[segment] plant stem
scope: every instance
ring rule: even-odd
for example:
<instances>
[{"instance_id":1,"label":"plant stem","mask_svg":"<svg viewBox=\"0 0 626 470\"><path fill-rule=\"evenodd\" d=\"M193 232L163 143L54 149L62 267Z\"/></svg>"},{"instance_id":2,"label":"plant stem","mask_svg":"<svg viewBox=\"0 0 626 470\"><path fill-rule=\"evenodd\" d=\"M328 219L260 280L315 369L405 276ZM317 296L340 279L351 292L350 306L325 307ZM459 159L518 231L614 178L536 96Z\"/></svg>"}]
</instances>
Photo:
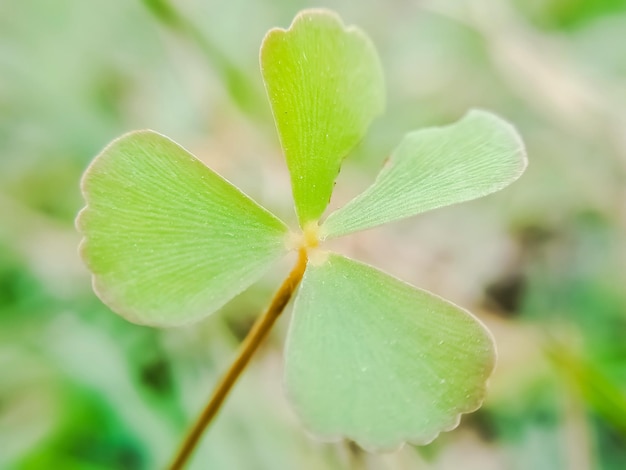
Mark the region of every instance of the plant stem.
<instances>
[{"instance_id":1,"label":"plant stem","mask_svg":"<svg viewBox=\"0 0 626 470\"><path fill-rule=\"evenodd\" d=\"M307 261L306 249L300 249L298 261L295 266L273 297L270 305L263 315L259 317L242 343L237 357L215 388L208 403L193 425L168 470L179 470L183 468L197 444L202 434L214 418L234 384L269 331L286 306L303 276Z\"/></svg>"},{"instance_id":2,"label":"plant stem","mask_svg":"<svg viewBox=\"0 0 626 470\"><path fill-rule=\"evenodd\" d=\"M243 70L216 46L194 23L179 12L170 0L142 0L144 4L157 19L172 30L191 41L198 47L213 67L235 104L244 112L254 118L266 119L264 113L266 109L263 91L258 89L255 82L249 78L249 74Z\"/></svg>"}]
</instances>

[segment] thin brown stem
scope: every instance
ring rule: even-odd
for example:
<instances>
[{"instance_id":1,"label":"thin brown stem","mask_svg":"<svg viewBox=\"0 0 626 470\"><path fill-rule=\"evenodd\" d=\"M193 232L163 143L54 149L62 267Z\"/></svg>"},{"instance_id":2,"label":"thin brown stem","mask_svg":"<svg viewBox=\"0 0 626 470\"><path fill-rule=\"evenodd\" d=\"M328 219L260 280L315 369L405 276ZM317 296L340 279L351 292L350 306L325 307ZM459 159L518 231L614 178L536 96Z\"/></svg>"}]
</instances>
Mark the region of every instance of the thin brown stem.
<instances>
[{"instance_id":1,"label":"thin brown stem","mask_svg":"<svg viewBox=\"0 0 626 470\"><path fill-rule=\"evenodd\" d=\"M213 420L231 389L269 331L286 306L303 276L307 260L306 250L300 249L299 257L296 265L275 294L270 305L263 315L259 317L242 343L237 357L215 388L209 401L189 432L168 470L179 470L183 468L197 444L204 431Z\"/></svg>"}]
</instances>

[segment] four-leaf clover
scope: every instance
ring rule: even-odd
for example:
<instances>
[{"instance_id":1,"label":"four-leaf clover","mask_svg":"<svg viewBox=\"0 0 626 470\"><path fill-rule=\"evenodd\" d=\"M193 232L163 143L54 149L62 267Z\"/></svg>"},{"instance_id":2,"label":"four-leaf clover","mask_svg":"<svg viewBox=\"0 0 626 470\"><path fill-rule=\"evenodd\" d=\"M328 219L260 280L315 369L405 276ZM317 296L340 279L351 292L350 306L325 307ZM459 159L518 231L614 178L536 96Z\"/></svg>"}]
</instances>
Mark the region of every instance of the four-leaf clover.
<instances>
[{"instance_id":1,"label":"four-leaf clover","mask_svg":"<svg viewBox=\"0 0 626 470\"><path fill-rule=\"evenodd\" d=\"M427 443L441 431L457 426L460 415L480 407L495 358L493 339L481 323L468 312L429 292L415 288L372 267L317 247L324 241L439 207L484 196L508 185L522 174L527 164L522 142L512 126L491 113L474 110L453 125L416 131L406 135L372 185L352 201L323 219L343 157L355 146L384 105L384 82L376 51L364 33L353 27L344 27L338 16L322 9L300 12L289 29L270 30L261 47L261 69L290 174L300 233L294 237L285 224L170 139L151 131L132 132L114 141L95 159L82 180L86 205L76 223L83 236L82 255L93 275L94 290L109 307L132 322L156 326L177 326L205 318L261 277L271 264L292 249L310 255L295 302L285 350L286 391L296 411L310 431L325 439L347 437L369 450L389 450L406 442Z\"/></svg>"}]
</instances>

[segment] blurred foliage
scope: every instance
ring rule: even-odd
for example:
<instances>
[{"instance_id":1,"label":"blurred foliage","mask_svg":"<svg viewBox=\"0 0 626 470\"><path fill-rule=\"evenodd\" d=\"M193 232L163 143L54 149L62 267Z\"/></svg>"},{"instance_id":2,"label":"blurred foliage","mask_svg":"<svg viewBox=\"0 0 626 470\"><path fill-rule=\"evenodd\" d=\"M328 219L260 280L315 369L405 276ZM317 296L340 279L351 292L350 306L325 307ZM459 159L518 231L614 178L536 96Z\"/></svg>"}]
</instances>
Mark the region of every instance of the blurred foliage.
<instances>
[{"instance_id":1,"label":"blurred foliage","mask_svg":"<svg viewBox=\"0 0 626 470\"><path fill-rule=\"evenodd\" d=\"M370 33L382 57L389 95L387 112L344 166L331 207L336 207L367 186L386 155L409 129L453 121L471 107L487 107L514 121L526 140L530 158L529 172L514 186L495 196L365 233L336 248L474 309L493 331L501 354L484 408L464 419L459 429L422 448L407 447L395 454L366 456L348 443L322 444L308 437L288 408L282 389L281 351L287 319L281 320L204 440L190 468L249 469L566 469L623 469L626 465L626 99L626 2L622 0L511 0L350 2L331 0L324 4ZM313 2L162 0L92 2L31 0L27 2L0 2L0 363L7 372L0 379L0 469L152 469L164 466L261 307L281 280L270 276L207 321L185 328L159 330L130 325L111 313L92 295L88 276L78 259L73 217L82 204L78 183L87 162L112 138L134 128L154 128L183 143L247 192L293 222L287 175L262 89L257 57L261 37L271 26L287 26L295 13Z\"/></svg>"},{"instance_id":2,"label":"blurred foliage","mask_svg":"<svg viewBox=\"0 0 626 470\"><path fill-rule=\"evenodd\" d=\"M525 13L538 25L553 29L573 29L581 27L596 20L602 16L623 13L626 9L626 1L622 0L596 0L592 1L584 0L537 0L525 1L517 0L516 2L520 9Z\"/></svg>"}]
</instances>

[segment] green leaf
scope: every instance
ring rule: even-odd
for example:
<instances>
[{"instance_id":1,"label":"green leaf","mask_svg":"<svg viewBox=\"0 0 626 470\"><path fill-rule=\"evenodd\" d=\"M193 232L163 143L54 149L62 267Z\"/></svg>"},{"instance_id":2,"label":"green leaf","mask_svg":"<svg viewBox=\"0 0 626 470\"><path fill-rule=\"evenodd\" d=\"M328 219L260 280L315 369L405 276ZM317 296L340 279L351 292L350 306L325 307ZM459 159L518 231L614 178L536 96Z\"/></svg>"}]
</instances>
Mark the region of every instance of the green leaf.
<instances>
[{"instance_id":1,"label":"green leaf","mask_svg":"<svg viewBox=\"0 0 626 470\"><path fill-rule=\"evenodd\" d=\"M94 276L94 289L105 304L127 319L137 323L162 326L179 325L197 320L214 311L260 277L270 263L286 252L285 241L287 229L283 223L170 139L151 131L140 131L125 135L112 143L95 159L85 174L82 185L87 207L78 215L77 226L84 236L80 251Z\"/></svg>"},{"instance_id":2,"label":"green leaf","mask_svg":"<svg viewBox=\"0 0 626 470\"><path fill-rule=\"evenodd\" d=\"M274 29L265 37L261 50L261 69L282 145L290 172L296 209L301 226L318 219L327 207L342 160L362 137L373 118L382 112L384 105L384 82L381 68L375 49L366 35L355 27L345 28L337 14L323 10L305 10L298 15L288 30Z\"/></svg>"},{"instance_id":3,"label":"green leaf","mask_svg":"<svg viewBox=\"0 0 626 470\"><path fill-rule=\"evenodd\" d=\"M295 305L286 347L285 360L287 393L297 412L310 430L324 439L350 438L367 450L392 450L406 441L423 445L435 438L440 431L450 430L458 425L460 414L475 410L481 405L485 391L485 383L494 366L495 355L492 338L482 324L466 311L428 292L417 289L371 267L331 253L325 261L307 267Z\"/></svg>"},{"instance_id":4,"label":"green leaf","mask_svg":"<svg viewBox=\"0 0 626 470\"><path fill-rule=\"evenodd\" d=\"M321 228L322 237L331 238L366 229L432 209L481 197L504 188L520 176L528 165L522 140L513 126L493 114L478 110L472 110L459 121L449 126L429 128L409 133L395 150L373 184L363 193L329 216Z\"/></svg>"}]
</instances>

